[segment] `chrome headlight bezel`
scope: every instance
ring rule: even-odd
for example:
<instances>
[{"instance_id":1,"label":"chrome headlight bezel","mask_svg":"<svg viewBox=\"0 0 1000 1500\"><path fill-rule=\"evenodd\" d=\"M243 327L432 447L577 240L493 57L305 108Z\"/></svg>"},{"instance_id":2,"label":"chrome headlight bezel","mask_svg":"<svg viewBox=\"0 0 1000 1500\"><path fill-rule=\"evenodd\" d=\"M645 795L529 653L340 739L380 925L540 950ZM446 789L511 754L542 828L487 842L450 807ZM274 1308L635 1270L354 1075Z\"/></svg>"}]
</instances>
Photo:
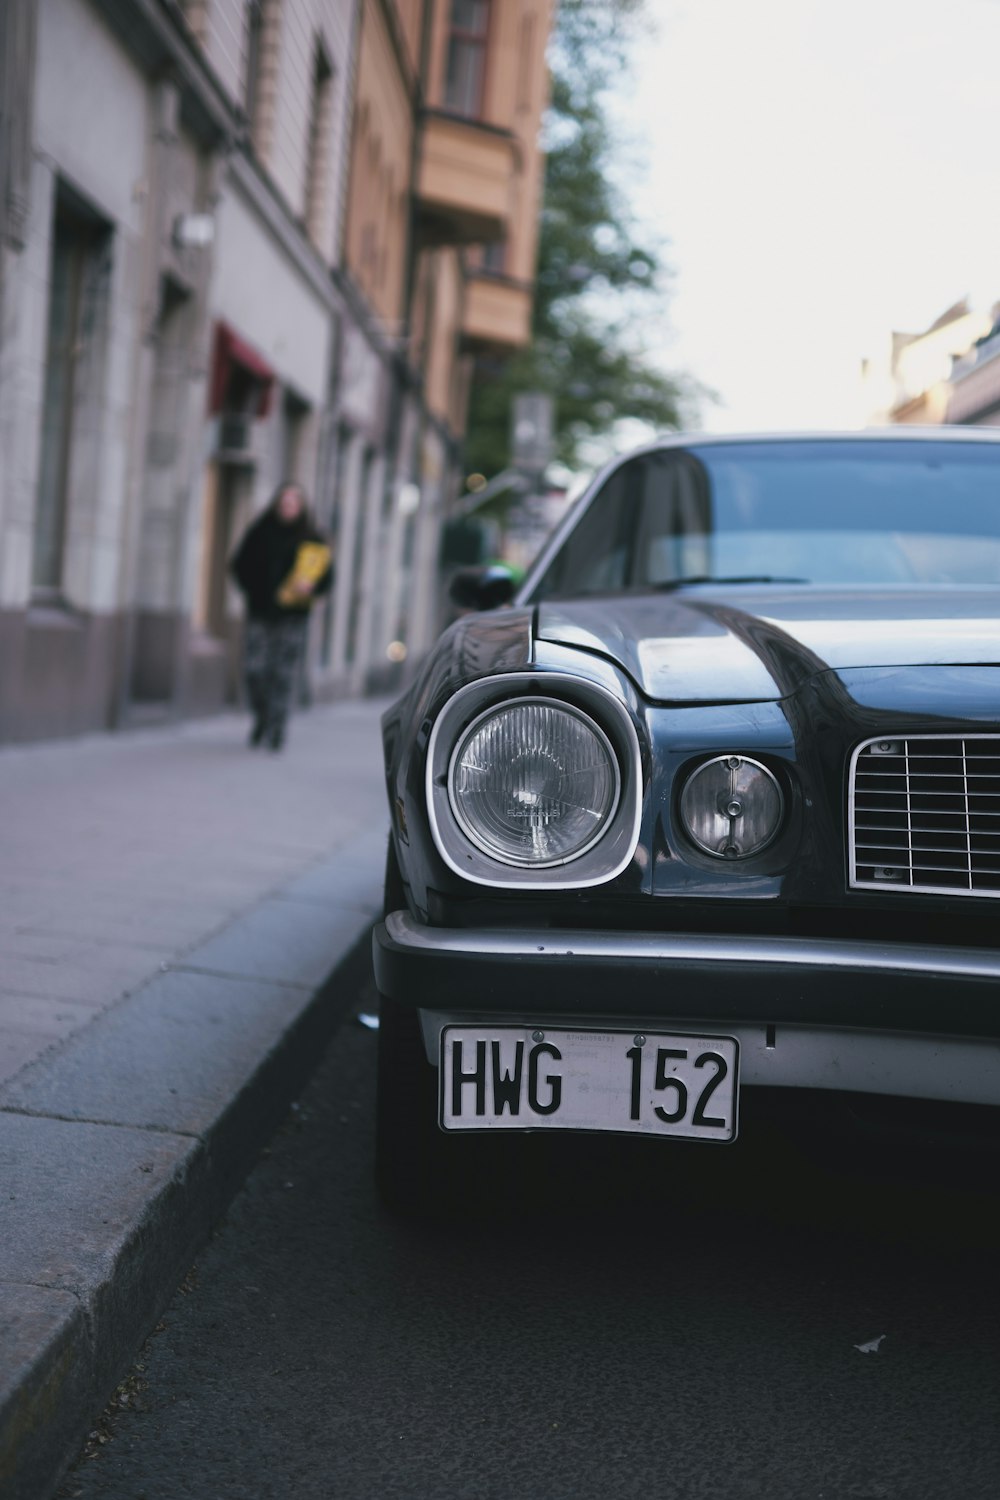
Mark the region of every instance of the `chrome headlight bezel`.
<instances>
[{"instance_id":1,"label":"chrome headlight bezel","mask_svg":"<svg viewBox=\"0 0 1000 1500\"><path fill-rule=\"evenodd\" d=\"M690 769L684 777L676 804L678 821L686 839L700 852L715 860L729 864L741 864L757 857L772 847L786 825L786 800L779 779L769 767L760 760L741 751L734 751L706 758ZM716 845L699 837L685 808L685 801L698 779L710 772L715 767L723 767L734 775L743 766L763 775L765 786L776 801L776 814L769 833L746 852L737 849L735 842L725 845L723 836ZM730 831L742 813L731 815L720 806L719 817L730 817ZM734 792L734 806L746 792Z\"/></svg>"},{"instance_id":2,"label":"chrome headlight bezel","mask_svg":"<svg viewBox=\"0 0 1000 1500\"><path fill-rule=\"evenodd\" d=\"M567 701L555 699L549 694L507 699L486 709L468 724L457 739L450 759L447 786L452 813L468 838L486 855L514 868L541 870L564 866L582 857L601 840L613 819L621 794L621 773L617 756L607 734L593 717ZM505 855L490 847L488 841L463 808L455 784L455 775L462 756L477 731L486 723L514 709L529 706L551 708L582 723L596 739L607 757L612 777L613 791L609 806L592 835L569 853L546 860L537 860Z\"/></svg>"},{"instance_id":3,"label":"chrome headlight bezel","mask_svg":"<svg viewBox=\"0 0 1000 1500\"><path fill-rule=\"evenodd\" d=\"M564 673L515 673L489 677L460 689L443 707L433 726L427 748L426 793L430 832L439 854L451 871L476 884L498 888L537 889L577 889L603 884L617 877L630 863L638 843L642 795L642 765L638 736L626 705L605 687ZM509 704L520 702L541 703L577 716L596 732L608 751L616 779L615 804L592 840L569 856L541 864L516 863L493 854L476 840L456 808L452 788L456 757L477 725Z\"/></svg>"}]
</instances>

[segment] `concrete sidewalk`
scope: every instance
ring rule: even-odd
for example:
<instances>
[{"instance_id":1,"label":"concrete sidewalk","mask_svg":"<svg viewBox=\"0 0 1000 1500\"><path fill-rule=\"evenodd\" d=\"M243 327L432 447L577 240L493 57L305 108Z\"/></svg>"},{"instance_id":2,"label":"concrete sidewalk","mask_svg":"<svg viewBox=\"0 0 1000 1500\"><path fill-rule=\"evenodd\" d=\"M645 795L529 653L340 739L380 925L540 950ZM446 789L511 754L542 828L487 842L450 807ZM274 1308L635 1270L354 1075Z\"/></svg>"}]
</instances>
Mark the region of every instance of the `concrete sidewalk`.
<instances>
[{"instance_id":1,"label":"concrete sidewalk","mask_svg":"<svg viewBox=\"0 0 1000 1500\"><path fill-rule=\"evenodd\" d=\"M284 754L246 749L246 721L236 716L154 730L0 751L0 1494L7 1500L45 1500L314 1062L334 1024L347 965L365 963L368 931L379 910L388 825L378 725L383 703L353 702L315 709L294 719Z\"/></svg>"}]
</instances>

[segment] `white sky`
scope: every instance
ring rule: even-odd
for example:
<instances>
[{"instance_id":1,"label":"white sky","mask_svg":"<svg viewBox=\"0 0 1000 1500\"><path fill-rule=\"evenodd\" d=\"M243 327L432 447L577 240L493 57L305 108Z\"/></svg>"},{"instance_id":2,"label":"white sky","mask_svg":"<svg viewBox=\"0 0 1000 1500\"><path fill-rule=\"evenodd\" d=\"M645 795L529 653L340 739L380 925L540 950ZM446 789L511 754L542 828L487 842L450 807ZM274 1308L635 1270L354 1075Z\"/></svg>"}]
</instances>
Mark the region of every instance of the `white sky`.
<instances>
[{"instance_id":1,"label":"white sky","mask_svg":"<svg viewBox=\"0 0 1000 1500\"><path fill-rule=\"evenodd\" d=\"M703 407L703 424L712 430L855 426L865 419L860 400L860 363L893 328L918 331L967 293L981 307L1000 299L1000 0L692 0L646 0L655 34L636 48L635 71L620 107L645 160L636 208L643 223L670 240L667 258L675 273L668 318L673 334L663 362L686 369L721 395L725 404Z\"/></svg>"}]
</instances>

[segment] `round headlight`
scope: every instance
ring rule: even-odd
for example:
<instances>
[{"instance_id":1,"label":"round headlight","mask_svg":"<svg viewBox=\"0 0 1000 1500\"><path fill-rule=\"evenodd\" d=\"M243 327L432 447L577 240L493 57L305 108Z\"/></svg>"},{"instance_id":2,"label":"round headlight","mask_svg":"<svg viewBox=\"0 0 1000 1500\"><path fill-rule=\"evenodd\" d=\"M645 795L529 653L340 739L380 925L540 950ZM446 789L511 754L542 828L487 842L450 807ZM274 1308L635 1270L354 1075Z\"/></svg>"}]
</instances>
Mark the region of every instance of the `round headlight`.
<instances>
[{"instance_id":1,"label":"round headlight","mask_svg":"<svg viewBox=\"0 0 1000 1500\"><path fill-rule=\"evenodd\" d=\"M570 706L548 700L524 699L487 711L471 724L456 746L449 769L449 794L455 817L470 840L489 855L510 865L541 867L563 863L581 855L598 841L616 810L620 789L619 765L607 736L594 721Z\"/></svg>"},{"instance_id":2,"label":"round headlight","mask_svg":"<svg viewBox=\"0 0 1000 1500\"><path fill-rule=\"evenodd\" d=\"M781 822L783 803L780 787L772 773L761 763L736 755L714 758L700 766L687 781L680 800L681 820L688 835L699 848L716 857L728 859L746 858L761 851L775 838Z\"/></svg>"}]
</instances>

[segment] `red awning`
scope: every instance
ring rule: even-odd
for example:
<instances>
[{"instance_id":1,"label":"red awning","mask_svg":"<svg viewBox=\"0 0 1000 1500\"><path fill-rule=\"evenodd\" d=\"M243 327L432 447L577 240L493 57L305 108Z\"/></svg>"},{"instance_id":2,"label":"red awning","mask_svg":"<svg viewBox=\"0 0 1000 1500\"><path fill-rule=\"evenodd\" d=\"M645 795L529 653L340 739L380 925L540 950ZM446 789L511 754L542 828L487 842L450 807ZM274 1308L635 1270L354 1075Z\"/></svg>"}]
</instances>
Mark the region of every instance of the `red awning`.
<instances>
[{"instance_id":1,"label":"red awning","mask_svg":"<svg viewBox=\"0 0 1000 1500\"><path fill-rule=\"evenodd\" d=\"M216 325L212 370L209 392L209 412L214 415L224 409L235 368L250 378L252 386L256 387L250 406L251 414L258 417L267 417L276 378L275 373L263 357L225 322L219 321Z\"/></svg>"}]
</instances>

